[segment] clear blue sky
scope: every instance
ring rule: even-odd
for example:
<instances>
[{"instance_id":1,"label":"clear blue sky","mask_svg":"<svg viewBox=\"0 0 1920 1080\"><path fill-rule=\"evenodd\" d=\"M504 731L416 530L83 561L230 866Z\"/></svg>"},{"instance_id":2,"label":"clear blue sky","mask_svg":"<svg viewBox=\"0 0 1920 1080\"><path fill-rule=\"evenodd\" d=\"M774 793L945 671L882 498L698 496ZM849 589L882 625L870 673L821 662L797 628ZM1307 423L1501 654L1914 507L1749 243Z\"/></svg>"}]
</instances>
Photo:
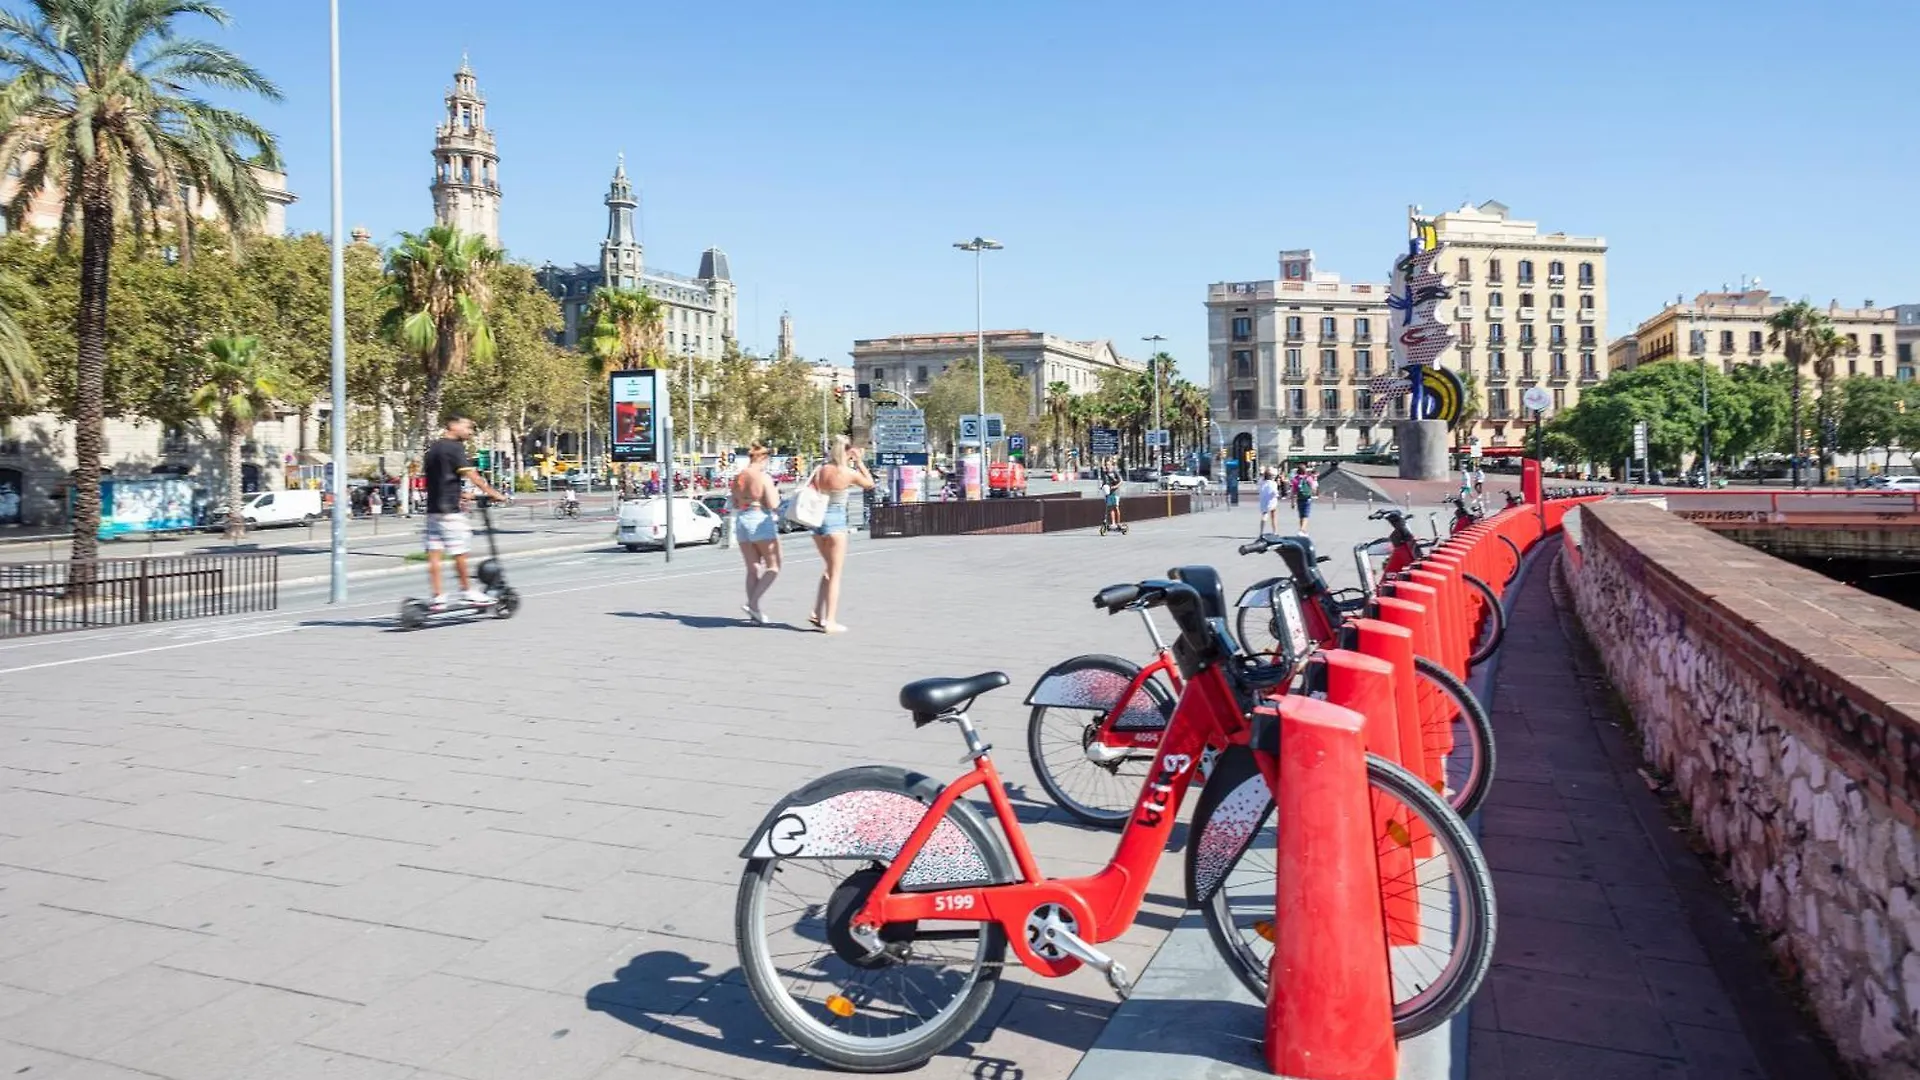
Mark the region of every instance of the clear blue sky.
<instances>
[{"instance_id":1,"label":"clear blue sky","mask_svg":"<svg viewBox=\"0 0 1920 1080\"><path fill-rule=\"evenodd\" d=\"M708 244L726 249L741 292L743 342L770 349L781 309L793 311L801 353L844 360L853 338L974 326L972 260L948 245L979 233L1008 245L986 257L986 324L1106 338L1141 356L1140 336L1161 333L1189 376L1205 379L1205 285L1274 276L1277 249L1304 246L1349 280L1380 280L1403 235L1406 204L1439 210L1495 197L1546 230L1605 236L1610 245L1610 336L1625 332L1669 298L1754 275L1791 297L1920 301L1912 207L1920 191L1920 141L1914 134L1920 5L1909 2L1600 3L1150 4L971 0L967 3L689 3L342 0L347 219L383 239L430 221L431 135L462 50L470 51L502 149L503 243L517 259L594 262L606 222L601 200L618 151L640 187L648 264L690 274ZM324 231L329 223L325 0L226 0L237 25L224 39L282 84L287 101L255 110L280 136L297 194L291 225Z\"/></svg>"}]
</instances>

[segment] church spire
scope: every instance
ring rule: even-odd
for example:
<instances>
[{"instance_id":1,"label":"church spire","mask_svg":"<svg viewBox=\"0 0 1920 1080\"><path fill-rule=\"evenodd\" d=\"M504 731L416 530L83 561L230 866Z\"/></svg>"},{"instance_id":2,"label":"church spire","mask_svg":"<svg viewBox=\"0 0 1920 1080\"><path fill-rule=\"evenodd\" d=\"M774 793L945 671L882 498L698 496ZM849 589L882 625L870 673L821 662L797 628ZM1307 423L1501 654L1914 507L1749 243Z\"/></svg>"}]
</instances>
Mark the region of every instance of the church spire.
<instances>
[{"instance_id":1,"label":"church spire","mask_svg":"<svg viewBox=\"0 0 1920 1080\"><path fill-rule=\"evenodd\" d=\"M605 201L608 211L608 230L602 245L601 261L604 284L610 287L638 288L643 265L643 248L635 236L634 215L638 206L624 164L624 153L620 153Z\"/></svg>"},{"instance_id":2,"label":"church spire","mask_svg":"<svg viewBox=\"0 0 1920 1080\"><path fill-rule=\"evenodd\" d=\"M486 122L486 105L467 57L464 53L452 88L446 93L446 117L437 129L434 148L435 174L431 185L436 222L483 236L492 246L499 246L499 215L501 196L497 175L498 157L494 137Z\"/></svg>"}]
</instances>

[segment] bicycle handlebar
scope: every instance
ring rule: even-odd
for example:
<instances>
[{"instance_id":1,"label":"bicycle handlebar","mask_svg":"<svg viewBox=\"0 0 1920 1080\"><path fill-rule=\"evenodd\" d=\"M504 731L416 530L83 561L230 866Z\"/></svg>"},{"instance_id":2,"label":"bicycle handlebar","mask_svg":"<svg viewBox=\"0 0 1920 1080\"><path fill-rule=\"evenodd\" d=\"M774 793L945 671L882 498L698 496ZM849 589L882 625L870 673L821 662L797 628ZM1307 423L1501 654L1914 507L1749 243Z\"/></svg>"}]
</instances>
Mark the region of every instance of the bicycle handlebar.
<instances>
[{"instance_id":1,"label":"bicycle handlebar","mask_svg":"<svg viewBox=\"0 0 1920 1080\"><path fill-rule=\"evenodd\" d=\"M1271 542L1264 538L1242 545L1238 549L1238 554L1244 556L1264 553L1270 550L1272 546Z\"/></svg>"}]
</instances>

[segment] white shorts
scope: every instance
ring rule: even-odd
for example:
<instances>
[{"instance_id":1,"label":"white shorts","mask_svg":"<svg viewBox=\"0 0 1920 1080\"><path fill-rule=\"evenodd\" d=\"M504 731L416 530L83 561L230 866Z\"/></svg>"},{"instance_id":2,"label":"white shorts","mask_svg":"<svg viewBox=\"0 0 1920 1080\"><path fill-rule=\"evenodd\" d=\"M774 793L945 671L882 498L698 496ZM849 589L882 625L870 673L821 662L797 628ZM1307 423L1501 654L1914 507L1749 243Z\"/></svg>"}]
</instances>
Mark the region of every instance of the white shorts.
<instances>
[{"instance_id":1,"label":"white shorts","mask_svg":"<svg viewBox=\"0 0 1920 1080\"><path fill-rule=\"evenodd\" d=\"M468 553L472 537L472 528L464 514L428 514L424 532L426 550L432 552L437 551L452 555L464 555Z\"/></svg>"}]
</instances>

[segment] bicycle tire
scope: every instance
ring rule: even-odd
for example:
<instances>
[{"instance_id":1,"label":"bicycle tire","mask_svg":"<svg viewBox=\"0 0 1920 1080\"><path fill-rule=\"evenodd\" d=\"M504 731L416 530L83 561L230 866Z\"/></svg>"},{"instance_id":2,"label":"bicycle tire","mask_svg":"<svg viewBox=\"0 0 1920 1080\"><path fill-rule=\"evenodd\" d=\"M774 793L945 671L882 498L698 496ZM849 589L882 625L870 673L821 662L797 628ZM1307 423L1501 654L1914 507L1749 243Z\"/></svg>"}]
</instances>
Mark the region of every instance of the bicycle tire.
<instances>
[{"instance_id":1,"label":"bicycle tire","mask_svg":"<svg viewBox=\"0 0 1920 1080\"><path fill-rule=\"evenodd\" d=\"M1490 717L1479 699L1444 666L1427 657L1415 655L1414 666L1417 680L1426 680L1454 704L1454 716L1422 717L1423 754L1442 747L1447 751L1448 765L1442 795L1457 814L1464 818L1475 812L1488 794L1497 764L1497 749ZM1463 741L1468 745L1468 754L1457 753Z\"/></svg>"},{"instance_id":2,"label":"bicycle tire","mask_svg":"<svg viewBox=\"0 0 1920 1080\"><path fill-rule=\"evenodd\" d=\"M1026 734L1029 756L1036 778L1050 799L1079 822L1102 828L1120 828L1128 821L1138 800L1152 756L1122 758L1108 766L1094 762L1083 753L1101 721L1127 703L1118 700L1080 710L1060 706L1034 705ZM1122 686L1128 685L1141 668L1121 658L1100 654L1091 654L1071 659L1053 669L1055 675L1072 664L1118 674ZM1149 680L1143 691L1153 699L1164 726L1171 717L1173 698L1157 681ZM1064 773L1069 768L1077 771L1085 767L1093 772L1076 772L1092 779L1100 790L1076 795ZM1060 732L1070 732L1077 726L1081 729L1077 740L1060 738ZM1137 764L1137 774L1121 772L1130 763ZM1069 717L1064 727L1051 721L1063 715ZM1082 753L1073 753L1072 744L1077 741ZM1100 783L1103 772L1113 783ZM1076 714L1083 714L1082 720L1070 719Z\"/></svg>"},{"instance_id":3,"label":"bicycle tire","mask_svg":"<svg viewBox=\"0 0 1920 1080\"><path fill-rule=\"evenodd\" d=\"M1414 966L1405 954L1390 953L1394 986L1393 1021L1396 1038L1403 1041L1438 1026L1458 1012L1478 989L1492 961L1497 922L1493 884L1485 860L1463 821L1423 781L1393 763L1368 755L1368 784L1376 799L1384 794L1412 812L1419 825L1405 832L1418 836L1422 825L1441 852L1426 861L1428 867L1443 857L1461 886L1453 890L1451 910L1456 922L1445 931L1449 940L1461 943L1436 978L1403 1001L1401 973ZM1270 927L1275 897L1272 863L1249 870L1241 864L1264 836L1270 849L1274 830L1270 800L1253 837L1219 888L1200 906L1213 944L1249 992L1259 1000L1266 1001L1271 947L1256 949L1236 921L1236 907L1243 913L1263 913ZM1249 884L1249 897L1236 906L1230 895L1233 875L1242 874ZM1207 820L1197 816L1193 824L1194 835L1205 833ZM1259 940L1257 919L1247 924L1253 940ZM1201 808L1209 817L1225 799ZM1411 842L1394 839L1386 841L1403 848ZM1264 785L1266 781L1256 773L1250 782ZM1394 886L1383 881L1383 894Z\"/></svg>"},{"instance_id":4,"label":"bicycle tire","mask_svg":"<svg viewBox=\"0 0 1920 1080\"><path fill-rule=\"evenodd\" d=\"M1511 585L1517 576L1522 560L1522 551L1511 538L1504 535L1498 535L1497 538L1506 548L1510 552L1511 564L1506 573L1503 587Z\"/></svg>"},{"instance_id":5,"label":"bicycle tire","mask_svg":"<svg viewBox=\"0 0 1920 1080\"><path fill-rule=\"evenodd\" d=\"M1477 665L1490 658L1503 642L1506 629L1506 614L1499 598L1486 582L1475 575L1462 573L1462 577L1466 584L1480 595L1482 602L1480 616L1474 623L1474 646L1469 658L1470 666Z\"/></svg>"},{"instance_id":6,"label":"bicycle tire","mask_svg":"<svg viewBox=\"0 0 1920 1080\"><path fill-rule=\"evenodd\" d=\"M1237 639L1244 652L1251 656L1272 655L1277 649L1280 643L1273 629L1273 615L1270 605L1261 605L1252 607L1242 606L1242 602L1249 593L1269 588L1284 578L1274 577L1260 580L1244 590L1234 604L1237 610L1234 627Z\"/></svg>"}]
</instances>

